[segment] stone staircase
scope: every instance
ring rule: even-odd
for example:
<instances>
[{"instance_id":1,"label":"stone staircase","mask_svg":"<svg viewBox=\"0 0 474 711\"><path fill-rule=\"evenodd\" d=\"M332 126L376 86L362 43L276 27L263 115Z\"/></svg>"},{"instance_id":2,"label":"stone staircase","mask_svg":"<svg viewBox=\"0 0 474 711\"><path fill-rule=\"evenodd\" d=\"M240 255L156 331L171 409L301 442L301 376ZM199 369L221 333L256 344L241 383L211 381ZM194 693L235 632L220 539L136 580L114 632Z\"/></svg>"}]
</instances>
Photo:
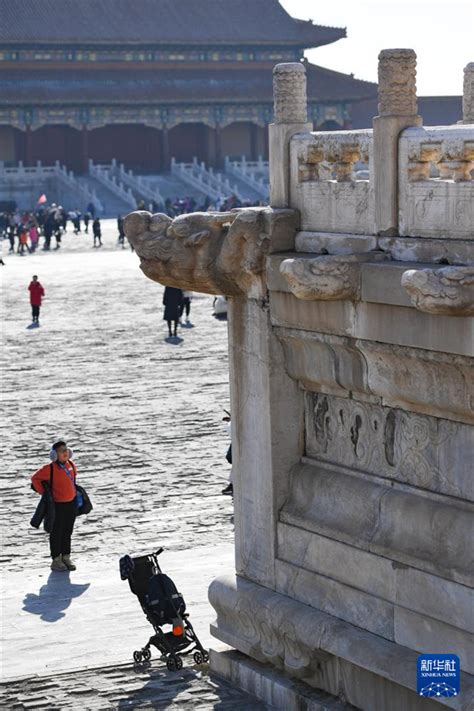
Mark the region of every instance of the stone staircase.
<instances>
[{"instance_id":1,"label":"stone staircase","mask_svg":"<svg viewBox=\"0 0 474 711\"><path fill-rule=\"evenodd\" d=\"M225 161L225 174L239 185L242 185L242 189L249 192L249 196L256 196L254 198L268 203L269 195L269 166L268 161L264 161L260 155L258 161L247 161L246 157L242 156L240 160L232 160L226 156Z\"/></svg>"},{"instance_id":2,"label":"stone staircase","mask_svg":"<svg viewBox=\"0 0 474 711\"><path fill-rule=\"evenodd\" d=\"M26 166L20 161L17 166L5 167L0 161L0 200L15 201L21 210L30 210L34 208L40 195L44 193L50 203L62 204L66 210L77 209L84 210L90 202L94 203L96 209L99 215L102 211L102 204L93 187L82 181L57 160L53 166L44 166L39 160L35 166Z\"/></svg>"},{"instance_id":3,"label":"stone staircase","mask_svg":"<svg viewBox=\"0 0 474 711\"><path fill-rule=\"evenodd\" d=\"M228 179L231 184L237 187L240 196L243 201L249 201L253 203L260 201L268 202L268 195L266 201L264 199L263 195L258 192L242 178L230 172L223 170L222 173L224 179Z\"/></svg>"},{"instance_id":4,"label":"stone staircase","mask_svg":"<svg viewBox=\"0 0 474 711\"><path fill-rule=\"evenodd\" d=\"M154 189L158 190L164 199L170 198L172 201L177 198L182 198L187 196L194 197L198 204L202 204L206 196L205 193L186 183L177 176L170 173L156 175L144 175L140 177Z\"/></svg>"},{"instance_id":5,"label":"stone staircase","mask_svg":"<svg viewBox=\"0 0 474 711\"><path fill-rule=\"evenodd\" d=\"M76 179L95 191L103 207L102 217L114 217L127 214L133 210L132 206L109 189L96 178L92 176L81 176Z\"/></svg>"}]
</instances>

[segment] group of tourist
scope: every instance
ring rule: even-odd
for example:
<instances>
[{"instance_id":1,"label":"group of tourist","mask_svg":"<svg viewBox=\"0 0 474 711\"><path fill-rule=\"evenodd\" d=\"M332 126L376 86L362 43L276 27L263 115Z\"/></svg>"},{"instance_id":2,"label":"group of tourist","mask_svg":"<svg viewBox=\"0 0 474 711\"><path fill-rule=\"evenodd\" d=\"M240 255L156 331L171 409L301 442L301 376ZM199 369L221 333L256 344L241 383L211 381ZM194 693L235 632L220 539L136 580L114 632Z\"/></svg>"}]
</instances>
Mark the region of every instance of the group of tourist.
<instances>
[{"instance_id":1,"label":"group of tourist","mask_svg":"<svg viewBox=\"0 0 474 711\"><path fill-rule=\"evenodd\" d=\"M63 234L67 231L68 221L72 222L74 234L80 234L84 226L84 233L89 234L89 224L92 223L93 247L102 247L102 236L100 219L95 214L95 206L91 203L83 215L79 210L66 211L62 206L52 203L50 207L41 207L35 210L25 211L16 210L0 212L0 240L8 239L10 244L9 253L16 253L22 255L34 253L39 245L40 238L43 238L42 250L47 251L51 250L51 242L54 237L56 250L60 248ZM119 242L124 246L123 218L119 215L118 222Z\"/></svg>"},{"instance_id":2,"label":"group of tourist","mask_svg":"<svg viewBox=\"0 0 474 711\"><path fill-rule=\"evenodd\" d=\"M103 246L100 218L96 214L95 204L90 203L83 214L78 208L68 211L63 206L52 203L50 207L40 207L35 210L24 211L14 210L0 212L0 240L8 239L10 244L9 253L23 255L34 253L38 247L40 238L44 238L42 249L48 252L51 248L51 243L54 237L56 250L61 247L61 240L68 227L68 222L72 223L74 234L88 233L91 225L94 248ZM198 211L202 212L225 211L240 207L247 207L253 204L249 201L242 202L234 194L226 198L221 198L213 201L208 197L199 205L193 196L178 197L174 200L167 198L162 206L154 202L147 207L152 212L164 212L171 217ZM125 248L125 235L122 215L117 216L118 244ZM145 203L141 200L136 209L146 209Z\"/></svg>"},{"instance_id":3,"label":"group of tourist","mask_svg":"<svg viewBox=\"0 0 474 711\"><path fill-rule=\"evenodd\" d=\"M164 211L168 216L173 217L183 214L191 213L196 211L201 212L222 212L241 207L248 207L262 204L260 202L256 203L249 201L242 201L235 195L233 194L227 197L222 196L212 201L208 195L202 203L198 203L194 197L177 197L174 201L168 198L164 201L164 205L160 206L155 203L150 206L150 211L155 212Z\"/></svg>"}]
</instances>

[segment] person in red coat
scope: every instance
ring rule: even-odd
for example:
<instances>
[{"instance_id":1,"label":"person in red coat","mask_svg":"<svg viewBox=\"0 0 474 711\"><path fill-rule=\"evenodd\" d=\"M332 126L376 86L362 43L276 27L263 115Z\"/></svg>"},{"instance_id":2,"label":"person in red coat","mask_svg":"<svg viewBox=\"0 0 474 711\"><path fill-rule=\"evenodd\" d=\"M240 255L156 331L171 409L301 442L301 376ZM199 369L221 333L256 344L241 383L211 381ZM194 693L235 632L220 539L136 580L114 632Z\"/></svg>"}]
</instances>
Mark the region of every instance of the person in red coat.
<instances>
[{"instance_id":1,"label":"person in red coat","mask_svg":"<svg viewBox=\"0 0 474 711\"><path fill-rule=\"evenodd\" d=\"M37 275L33 275L32 280L29 285L28 289L30 293L30 302L32 309L32 317L33 323L39 324L39 319L40 309L42 302L42 298L45 294L44 288L38 280Z\"/></svg>"}]
</instances>

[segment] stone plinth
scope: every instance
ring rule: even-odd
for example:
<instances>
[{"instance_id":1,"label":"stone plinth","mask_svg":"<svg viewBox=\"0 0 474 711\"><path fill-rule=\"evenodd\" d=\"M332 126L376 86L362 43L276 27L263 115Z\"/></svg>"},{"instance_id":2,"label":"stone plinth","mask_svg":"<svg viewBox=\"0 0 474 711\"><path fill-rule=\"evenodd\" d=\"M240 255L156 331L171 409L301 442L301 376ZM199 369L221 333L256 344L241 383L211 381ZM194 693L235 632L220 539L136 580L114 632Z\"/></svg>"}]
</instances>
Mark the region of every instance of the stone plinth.
<instances>
[{"instance_id":1,"label":"stone plinth","mask_svg":"<svg viewBox=\"0 0 474 711\"><path fill-rule=\"evenodd\" d=\"M472 180L474 125L423 128L416 112L415 55L412 50L384 50L380 56L379 114L371 131L309 132L301 105L304 82L300 65L275 69L276 122L270 129L273 206L285 209L204 218L211 224L192 238L185 257L179 240L161 256L142 251L142 268L154 278L192 289L223 290L230 295L229 328L236 537L236 573L214 581L208 594L218 616L212 634L238 651L233 657L212 654L213 669L265 699L293 710L307 703L309 708L343 708L347 705L378 711L423 711L444 706L466 711L473 706L472 597L474 367ZM458 698L423 699L416 690L416 660L419 653L458 653L464 673ZM287 676L308 688L308 698L288 688ZM142 250L155 240L146 235L137 242ZM203 216L186 216L183 222L201 224ZM216 238L200 234L216 229Z\"/></svg>"},{"instance_id":2,"label":"stone plinth","mask_svg":"<svg viewBox=\"0 0 474 711\"><path fill-rule=\"evenodd\" d=\"M465 125L424 129L416 112L415 55L410 49L381 52L379 112L373 131L299 132L290 139L289 207L299 210L300 224L292 250L271 253L266 259L266 285L269 292L269 314L263 315L256 304L235 304L230 326L232 352L231 377L239 457L235 468L237 576L217 580L209 590L218 617L212 634L250 659L212 657L215 669L248 689L250 674L261 698L270 701L281 680L289 676L333 697L331 704L346 703L376 711L422 710L444 706L467 710L472 702L472 552L474 500L471 471L474 452L474 334L472 274L474 259L471 178L474 130ZM416 695L416 659L419 652L439 652L449 648L459 654L464 675L462 695L456 699L440 698L435 702ZM270 682L263 663L282 675ZM300 701L292 697L287 708L297 709Z\"/></svg>"}]
</instances>

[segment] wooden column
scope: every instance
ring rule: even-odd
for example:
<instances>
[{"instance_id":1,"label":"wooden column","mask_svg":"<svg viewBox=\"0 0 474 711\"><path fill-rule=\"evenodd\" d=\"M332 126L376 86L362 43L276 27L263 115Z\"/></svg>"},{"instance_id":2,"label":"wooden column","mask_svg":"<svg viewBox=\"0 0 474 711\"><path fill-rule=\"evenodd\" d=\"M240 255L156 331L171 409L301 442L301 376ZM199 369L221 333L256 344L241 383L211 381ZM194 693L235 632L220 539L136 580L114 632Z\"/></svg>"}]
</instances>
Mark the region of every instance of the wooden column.
<instances>
[{"instance_id":1,"label":"wooden column","mask_svg":"<svg viewBox=\"0 0 474 711\"><path fill-rule=\"evenodd\" d=\"M214 129L212 128L206 127L205 142L205 161L207 166L215 167L216 160L215 151L215 142Z\"/></svg>"},{"instance_id":2,"label":"wooden column","mask_svg":"<svg viewBox=\"0 0 474 711\"><path fill-rule=\"evenodd\" d=\"M269 160L269 127L268 125L264 127L263 131L264 147L263 156L264 160Z\"/></svg>"},{"instance_id":3,"label":"wooden column","mask_svg":"<svg viewBox=\"0 0 474 711\"><path fill-rule=\"evenodd\" d=\"M89 139L88 128L85 124L82 126L81 137L81 169L84 174L88 174L89 165L88 167L89 157Z\"/></svg>"},{"instance_id":4,"label":"wooden column","mask_svg":"<svg viewBox=\"0 0 474 711\"><path fill-rule=\"evenodd\" d=\"M250 155L249 157L251 161L256 161L258 158L258 135L259 127L255 124L252 123L250 126Z\"/></svg>"},{"instance_id":5,"label":"wooden column","mask_svg":"<svg viewBox=\"0 0 474 711\"><path fill-rule=\"evenodd\" d=\"M32 154L32 134L30 125L28 124L25 131L25 153L24 160L25 166L31 166L33 161Z\"/></svg>"},{"instance_id":6,"label":"wooden column","mask_svg":"<svg viewBox=\"0 0 474 711\"><path fill-rule=\"evenodd\" d=\"M220 125L217 121L214 133L215 139L215 159L216 167L219 168L223 167L222 150L222 130Z\"/></svg>"},{"instance_id":7,"label":"wooden column","mask_svg":"<svg viewBox=\"0 0 474 711\"><path fill-rule=\"evenodd\" d=\"M161 170L167 173L170 169L170 161L169 138L169 130L166 124L164 124L161 133Z\"/></svg>"}]
</instances>

